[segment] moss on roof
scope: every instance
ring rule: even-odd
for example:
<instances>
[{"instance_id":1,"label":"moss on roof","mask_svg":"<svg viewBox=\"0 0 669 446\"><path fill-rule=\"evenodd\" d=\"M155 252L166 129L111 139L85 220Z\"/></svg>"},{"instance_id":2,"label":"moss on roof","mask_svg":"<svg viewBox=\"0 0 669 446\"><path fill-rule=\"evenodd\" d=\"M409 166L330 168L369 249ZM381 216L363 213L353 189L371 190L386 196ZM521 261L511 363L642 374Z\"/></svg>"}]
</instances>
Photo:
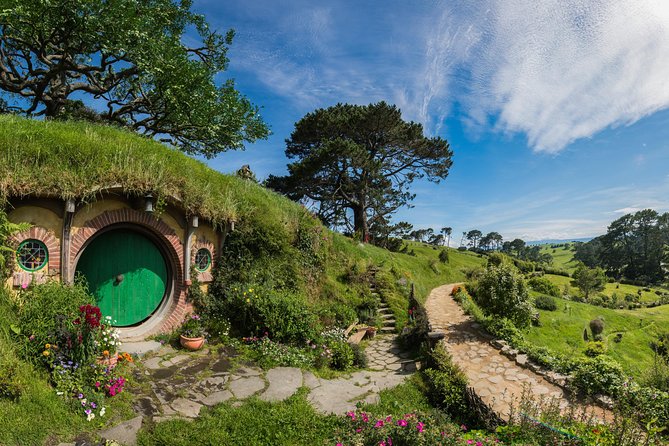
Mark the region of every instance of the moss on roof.
<instances>
[{"instance_id":1,"label":"moss on roof","mask_svg":"<svg viewBox=\"0 0 669 446\"><path fill-rule=\"evenodd\" d=\"M239 220L252 213L261 213L266 218L291 219L304 212L298 205L252 182L218 172L176 150L155 141L121 129L82 122L37 121L11 115L0 115L0 201L13 197L34 196L52 196L89 202L99 197L101 190L121 186L128 195L139 196L148 193L163 199L175 198L186 213L200 216L219 226L229 220Z\"/></svg>"}]
</instances>

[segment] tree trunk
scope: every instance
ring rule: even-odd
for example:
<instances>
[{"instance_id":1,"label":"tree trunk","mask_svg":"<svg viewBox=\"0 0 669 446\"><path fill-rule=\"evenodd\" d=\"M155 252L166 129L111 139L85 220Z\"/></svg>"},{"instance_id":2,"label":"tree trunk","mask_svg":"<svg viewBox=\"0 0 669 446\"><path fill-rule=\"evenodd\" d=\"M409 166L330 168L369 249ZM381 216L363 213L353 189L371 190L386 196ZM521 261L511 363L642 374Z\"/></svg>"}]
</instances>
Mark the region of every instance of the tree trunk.
<instances>
[{"instance_id":1,"label":"tree trunk","mask_svg":"<svg viewBox=\"0 0 669 446\"><path fill-rule=\"evenodd\" d=\"M354 218L354 231L360 234L362 241L366 243L369 241L369 237L368 224L364 205L358 205L353 208Z\"/></svg>"}]
</instances>

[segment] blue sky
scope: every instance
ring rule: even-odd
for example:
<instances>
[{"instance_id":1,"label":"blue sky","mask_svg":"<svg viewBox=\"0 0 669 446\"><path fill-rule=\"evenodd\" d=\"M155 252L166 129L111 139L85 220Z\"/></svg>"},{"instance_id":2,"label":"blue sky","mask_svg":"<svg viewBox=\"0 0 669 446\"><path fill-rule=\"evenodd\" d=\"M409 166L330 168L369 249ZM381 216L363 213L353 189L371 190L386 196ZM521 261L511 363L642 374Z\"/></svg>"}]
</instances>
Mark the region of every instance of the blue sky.
<instances>
[{"instance_id":1,"label":"blue sky","mask_svg":"<svg viewBox=\"0 0 669 446\"><path fill-rule=\"evenodd\" d=\"M475 2L425 1L250 1L195 0L193 9L206 15L212 26L222 31L234 28L237 34L229 53L230 66L220 79L234 78L238 89L258 105L273 134L267 140L248 145L246 152L228 152L207 163L226 173L248 163L260 179L285 172L284 142L297 120L312 110L342 102L365 104L382 100L399 105L405 119L423 123L429 136L442 136L452 144L455 162L448 178L439 185L417 181L414 207L397 213L395 221L406 220L418 227L452 227L455 241L464 230L498 231L507 239L577 238L602 234L610 222L626 213L649 207L661 211L669 211L669 6L665 1L483 0Z\"/></svg>"}]
</instances>

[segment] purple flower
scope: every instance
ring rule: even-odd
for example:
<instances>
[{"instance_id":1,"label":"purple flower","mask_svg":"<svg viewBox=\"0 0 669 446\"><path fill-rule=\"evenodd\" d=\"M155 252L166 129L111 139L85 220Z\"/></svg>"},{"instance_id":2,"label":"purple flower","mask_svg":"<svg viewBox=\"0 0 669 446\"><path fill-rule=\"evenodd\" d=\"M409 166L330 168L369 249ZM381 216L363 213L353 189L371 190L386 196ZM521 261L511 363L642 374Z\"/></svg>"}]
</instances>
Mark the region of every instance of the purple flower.
<instances>
[{"instance_id":1,"label":"purple flower","mask_svg":"<svg viewBox=\"0 0 669 446\"><path fill-rule=\"evenodd\" d=\"M85 396L81 393L79 393L77 397L79 399L81 399Z\"/></svg>"},{"instance_id":2,"label":"purple flower","mask_svg":"<svg viewBox=\"0 0 669 446\"><path fill-rule=\"evenodd\" d=\"M92 412L92 410L90 409L86 409L85 411L86 415L90 415Z\"/></svg>"},{"instance_id":3,"label":"purple flower","mask_svg":"<svg viewBox=\"0 0 669 446\"><path fill-rule=\"evenodd\" d=\"M97 406L95 402L91 402L90 405L93 409L97 408Z\"/></svg>"}]
</instances>

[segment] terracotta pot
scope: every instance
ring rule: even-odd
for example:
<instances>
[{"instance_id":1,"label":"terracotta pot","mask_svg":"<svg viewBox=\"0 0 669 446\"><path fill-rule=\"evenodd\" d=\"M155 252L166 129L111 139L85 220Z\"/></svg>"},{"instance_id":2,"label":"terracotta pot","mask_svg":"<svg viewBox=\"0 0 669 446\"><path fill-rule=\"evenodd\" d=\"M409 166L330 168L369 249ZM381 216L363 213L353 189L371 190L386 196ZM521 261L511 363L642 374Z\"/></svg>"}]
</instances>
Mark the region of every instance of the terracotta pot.
<instances>
[{"instance_id":1,"label":"terracotta pot","mask_svg":"<svg viewBox=\"0 0 669 446\"><path fill-rule=\"evenodd\" d=\"M181 346L188 350L193 351L199 350L204 344L205 338L203 337L190 338L180 334L180 342Z\"/></svg>"},{"instance_id":2,"label":"terracotta pot","mask_svg":"<svg viewBox=\"0 0 669 446\"><path fill-rule=\"evenodd\" d=\"M105 366L110 369L114 368L116 365L118 361L118 356L116 352L112 353L108 356L101 356L96 359L97 364L99 364Z\"/></svg>"}]
</instances>

